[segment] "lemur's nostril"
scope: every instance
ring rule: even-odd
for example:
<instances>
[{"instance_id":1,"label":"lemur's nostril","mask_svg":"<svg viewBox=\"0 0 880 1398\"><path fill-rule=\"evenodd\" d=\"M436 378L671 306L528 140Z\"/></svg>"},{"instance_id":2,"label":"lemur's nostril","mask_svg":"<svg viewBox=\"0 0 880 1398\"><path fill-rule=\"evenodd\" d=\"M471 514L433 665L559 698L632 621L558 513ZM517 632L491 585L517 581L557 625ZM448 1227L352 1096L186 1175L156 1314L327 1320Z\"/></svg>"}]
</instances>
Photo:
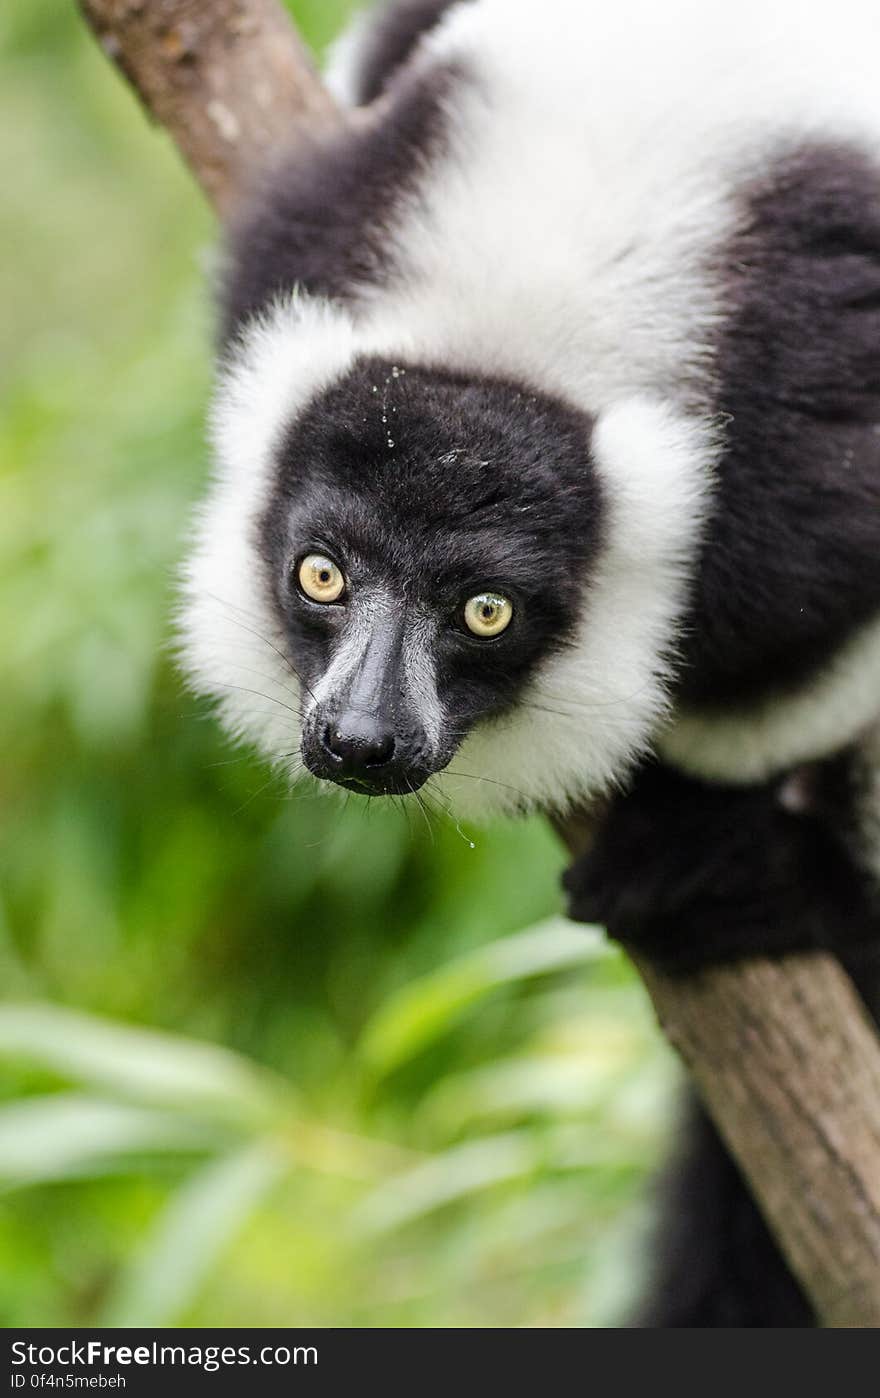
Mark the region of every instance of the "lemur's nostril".
<instances>
[{"instance_id":1,"label":"lemur's nostril","mask_svg":"<svg viewBox=\"0 0 880 1398\"><path fill-rule=\"evenodd\" d=\"M367 759L366 766L381 766L390 762L394 756L396 744L394 736L389 734L372 745L371 755Z\"/></svg>"},{"instance_id":2,"label":"lemur's nostril","mask_svg":"<svg viewBox=\"0 0 880 1398\"><path fill-rule=\"evenodd\" d=\"M390 763L394 756L396 745L394 735L371 725L364 724L341 727L328 724L323 730L322 739L323 746L342 766L347 772L355 774L366 768L380 767Z\"/></svg>"}]
</instances>

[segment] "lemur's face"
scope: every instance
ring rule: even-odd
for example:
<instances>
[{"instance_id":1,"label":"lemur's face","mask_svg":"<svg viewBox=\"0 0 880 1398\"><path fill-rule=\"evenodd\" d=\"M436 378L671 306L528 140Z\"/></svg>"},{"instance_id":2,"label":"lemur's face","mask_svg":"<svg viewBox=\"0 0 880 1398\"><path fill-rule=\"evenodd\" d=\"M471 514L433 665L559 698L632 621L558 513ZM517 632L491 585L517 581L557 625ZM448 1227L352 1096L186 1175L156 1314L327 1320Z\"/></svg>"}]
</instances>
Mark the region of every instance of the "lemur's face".
<instances>
[{"instance_id":1,"label":"lemur's face","mask_svg":"<svg viewBox=\"0 0 880 1398\"><path fill-rule=\"evenodd\" d=\"M304 299L280 304L270 318L254 321L228 358L213 419L218 468L187 567L182 618L184 664L195 687L215 698L225 724L295 776L302 772L367 795L428 791L464 813L565 806L607 789L646 748L665 710L670 662L700 525L704 444L666 408L627 399L591 419L558 399L505 381L393 361L359 349L360 330L338 308Z\"/></svg>"},{"instance_id":2,"label":"lemur's face","mask_svg":"<svg viewBox=\"0 0 880 1398\"><path fill-rule=\"evenodd\" d=\"M316 398L285 435L277 455L274 487L259 524L259 543L267 597L300 688L302 760L312 775L364 794L410 794L447 766L477 725L504 724L542 660L571 640L598 539L599 495L589 456L589 424L571 410L503 383L475 382L366 359Z\"/></svg>"}]
</instances>

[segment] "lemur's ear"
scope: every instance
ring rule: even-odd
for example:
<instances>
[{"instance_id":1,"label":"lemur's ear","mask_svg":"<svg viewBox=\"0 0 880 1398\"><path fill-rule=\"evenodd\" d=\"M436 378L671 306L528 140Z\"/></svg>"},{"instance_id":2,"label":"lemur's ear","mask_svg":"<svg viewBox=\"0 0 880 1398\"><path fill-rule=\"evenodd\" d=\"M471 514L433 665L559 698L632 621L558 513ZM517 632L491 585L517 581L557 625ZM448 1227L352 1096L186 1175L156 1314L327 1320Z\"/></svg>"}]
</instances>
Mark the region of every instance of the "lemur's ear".
<instances>
[{"instance_id":1,"label":"lemur's ear","mask_svg":"<svg viewBox=\"0 0 880 1398\"><path fill-rule=\"evenodd\" d=\"M227 348L221 368L211 416L212 435L221 474L264 469L286 426L311 398L349 368L356 354L354 324L346 310L336 303L297 291L276 301L268 310L249 321Z\"/></svg>"},{"instance_id":2,"label":"lemur's ear","mask_svg":"<svg viewBox=\"0 0 880 1398\"><path fill-rule=\"evenodd\" d=\"M664 403L640 396L619 401L599 415L592 434L592 452L609 504L617 545L635 560L653 558L668 564L680 554L682 563L687 564L698 541L707 506L720 441L712 429Z\"/></svg>"}]
</instances>

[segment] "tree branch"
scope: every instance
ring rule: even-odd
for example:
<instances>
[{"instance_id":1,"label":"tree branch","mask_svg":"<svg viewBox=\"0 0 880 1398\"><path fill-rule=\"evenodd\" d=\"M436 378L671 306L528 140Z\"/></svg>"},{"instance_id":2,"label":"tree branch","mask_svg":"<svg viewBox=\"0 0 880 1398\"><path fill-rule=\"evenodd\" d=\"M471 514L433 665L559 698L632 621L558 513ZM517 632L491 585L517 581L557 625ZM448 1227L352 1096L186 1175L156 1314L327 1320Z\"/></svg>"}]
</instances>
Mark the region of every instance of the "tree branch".
<instances>
[{"instance_id":1,"label":"tree branch","mask_svg":"<svg viewBox=\"0 0 880 1398\"><path fill-rule=\"evenodd\" d=\"M166 128L200 184L222 217L229 214L274 149L342 122L342 116L316 70L279 0L79 0L81 9L108 57L112 59L138 94L149 115Z\"/></svg>"},{"instance_id":2,"label":"tree branch","mask_svg":"<svg viewBox=\"0 0 880 1398\"><path fill-rule=\"evenodd\" d=\"M681 1055L719 1129L744 1172L790 1264L826 1325L880 1327L880 1044L846 975L832 957L809 953L774 962L756 960L674 981L637 960L664 1031ZM166 128L219 213L227 218L274 151L344 120L317 75L282 7L268 0L78 0L106 52L133 85L149 113ZM576 817L559 831L574 853L582 852L590 821Z\"/></svg>"},{"instance_id":3,"label":"tree branch","mask_svg":"<svg viewBox=\"0 0 880 1398\"><path fill-rule=\"evenodd\" d=\"M829 955L806 952L775 962L759 959L711 970L684 980L672 980L637 960L663 1030L686 1064L719 1131L739 1163L782 1250L825 1326L880 1327L880 1054L875 1030L842 967Z\"/></svg>"}]
</instances>

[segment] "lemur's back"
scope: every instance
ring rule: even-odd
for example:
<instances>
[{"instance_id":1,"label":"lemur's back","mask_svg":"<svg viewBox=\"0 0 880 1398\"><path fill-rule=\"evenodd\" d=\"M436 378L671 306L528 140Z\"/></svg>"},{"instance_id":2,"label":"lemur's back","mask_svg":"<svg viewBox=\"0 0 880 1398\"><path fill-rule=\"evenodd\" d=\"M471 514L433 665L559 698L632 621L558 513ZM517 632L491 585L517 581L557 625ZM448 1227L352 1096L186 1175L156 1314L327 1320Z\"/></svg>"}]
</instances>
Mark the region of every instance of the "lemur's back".
<instances>
[{"instance_id":1,"label":"lemur's back","mask_svg":"<svg viewBox=\"0 0 880 1398\"><path fill-rule=\"evenodd\" d=\"M846 3L833 26L818 23L818 7L747 3L727 8L679 0L661 6L640 0L608 5L555 0L537 14L530 0L467 0L451 7L410 56L408 76L395 79L398 93L420 81L427 101L438 101L442 134L433 126L426 140L431 172L390 218L399 262L375 303L376 314L422 344L490 371L530 373L597 410L626 393L644 390L676 395L699 394L712 354L715 324L724 307L716 260L743 215L739 192L803 142L857 139L880 148L880 99L871 42L880 38L880 23L867 5ZM337 74L337 86L356 90L356 83ZM528 332L510 336L512 318Z\"/></svg>"}]
</instances>

